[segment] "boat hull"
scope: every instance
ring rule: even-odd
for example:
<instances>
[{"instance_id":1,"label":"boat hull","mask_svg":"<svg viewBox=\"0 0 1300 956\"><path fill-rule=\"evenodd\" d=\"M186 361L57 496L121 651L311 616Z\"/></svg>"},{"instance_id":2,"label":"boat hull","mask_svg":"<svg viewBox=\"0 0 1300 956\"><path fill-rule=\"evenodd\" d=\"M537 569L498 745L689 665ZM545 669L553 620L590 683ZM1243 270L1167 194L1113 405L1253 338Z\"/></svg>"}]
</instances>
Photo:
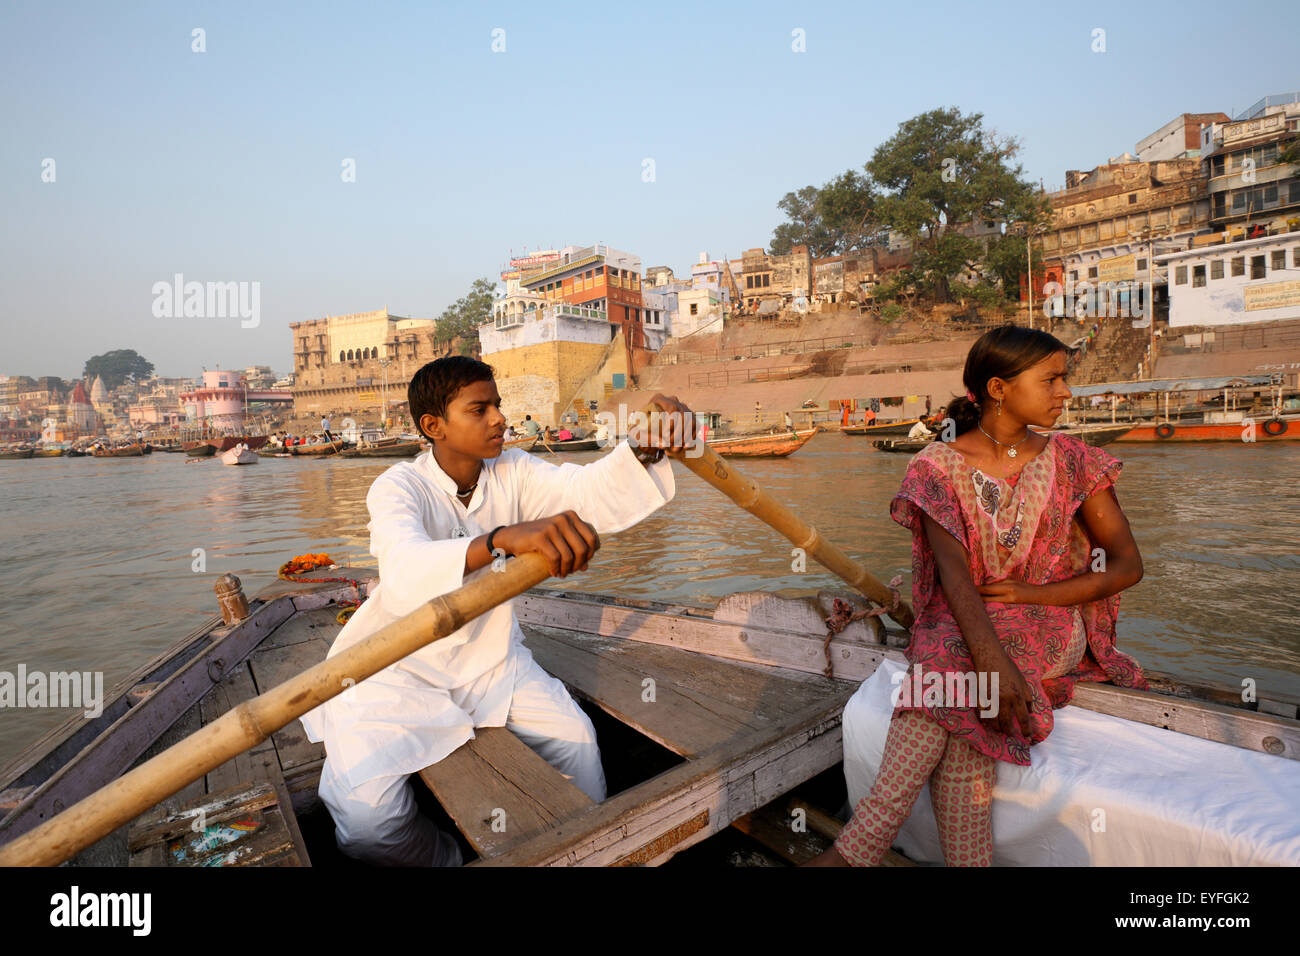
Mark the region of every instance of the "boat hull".
<instances>
[{"instance_id":1,"label":"boat hull","mask_svg":"<svg viewBox=\"0 0 1300 956\"><path fill-rule=\"evenodd\" d=\"M1246 430L1247 426L1239 423L1189 424L1148 422L1135 425L1115 441L1125 443L1237 442L1254 443L1300 440L1300 419L1281 419L1282 432L1278 434L1270 434L1265 422L1254 422L1253 437Z\"/></svg>"},{"instance_id":2,"label":"boat hull","mask_svg":"<svg viewBox=\"0 0 1300 956\"><path fill-rule=\"evenodd\" d=\"M423 443L417 442L398 442L398 443L356 448L359 457L413 457L421 453L424 447Z\"/></svg>"},{"instance_id":3,"label":"boat hull","mask_svg":"<svg viewBox=\"0 0 1300 956\"><path fill-rule=\"evenodd\" d=\"M907 435L919 419L913 419L906 421L875 425L844 426L840 430L843 434L853 436L878 436Z\"/></svg>"},{"instance_id":4,"label":"boat hull","mask_svg":"<svg viewBox=\"0 0 1300 956\"><path fill-rule=\"evenodd\" d=\"M29 459L34 456L34 449L25 449L16 451L6 451L0 452L0 460L12 460Z\"/></svg>"},{"instance_id":5,"label":"boat hull","mask_svg":"<svg viewBox=\"0 0 1300 956\"><path fill-rule=\"evenodd\" d=\"M718 454L724 457L786 457L801 448L818 432L816 428L768 435L722 440L709 442L709 446Z\"/></svg>"}]
</instances>

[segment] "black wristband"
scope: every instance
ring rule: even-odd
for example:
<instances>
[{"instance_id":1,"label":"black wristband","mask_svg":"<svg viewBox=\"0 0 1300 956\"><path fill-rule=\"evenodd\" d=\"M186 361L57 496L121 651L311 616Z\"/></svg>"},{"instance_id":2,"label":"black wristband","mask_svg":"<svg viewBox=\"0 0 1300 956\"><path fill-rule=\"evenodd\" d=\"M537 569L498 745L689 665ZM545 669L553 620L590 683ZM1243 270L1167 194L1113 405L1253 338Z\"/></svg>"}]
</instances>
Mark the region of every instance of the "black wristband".
<instances>
[{"instance_id":1,"label":"black wristband","mask_svg":"<svg viewBox=\"0 0 1300 956\"><path fill-rule=\"evenodd\" d=\"M491 557L495 558L496 556L493 545L494 535L506 526L499 526L488 533L486 543L487 550L488 550Z\"/></svg>"}]
</instances>

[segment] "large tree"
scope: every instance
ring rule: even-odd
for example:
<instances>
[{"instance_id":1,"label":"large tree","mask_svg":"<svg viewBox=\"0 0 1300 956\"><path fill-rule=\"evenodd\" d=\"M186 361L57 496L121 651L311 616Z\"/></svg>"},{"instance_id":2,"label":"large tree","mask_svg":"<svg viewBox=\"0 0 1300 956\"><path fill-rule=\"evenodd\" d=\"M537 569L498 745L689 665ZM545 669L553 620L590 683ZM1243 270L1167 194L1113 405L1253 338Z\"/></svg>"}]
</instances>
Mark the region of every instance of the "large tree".
<instances>
[{"instance_id":1,"label":"large tree","mask_svg":"<svg viewBox=\"0 0 1300 956\"><path fill-rule=\"evenodd\" d=\"M794 245L806 244L815 258L884 243L891 231L907 237L913 245L913 261L902 281L945 302L951 297L951 280L967 271L1000 279L1006 292L1017 286L1016 259L1024 260L1025 232L1041 230L1050 219L1050 204L1033 185L1022 178L1022 166L1010 164L1020 149L1017 141L983 130L981 113L964 116L955 109L936 109L901 123L895 135L877 148L861 172L849 170L819 188L810 186L786 195L778 205L788 218L774 230L771 254L787 254ZM976 239L952 227L996 223L1000 232Z\"/></svg>"},{"instance_id":2,"label":"large tree","mask_svg":"<svg viewBox=\"0 0 1300 956\"><path fill-rule=\"evenodd\" d=\"M901 124L896 134L876 149L865 169L882 194L875 205L881 220L913 242L912 279L940 301L950 300L950 281L964 270L990 272L985 243L960 233L954 226L1007 223L1010 228L1040 228L1050 211L1046 197L1031 183L1024 179L1021 164L1010 165L1020 148L1017 140L984 130L979 112L964 116L956 108L931 110Z\"/></svg>"},{"instance_id":3,"label":"large tree","mask_svg":"<svg viewBox=\"0 0 1300 956\"><path fill-rule=\"evenodd\" d=\"M439 318L432 334L435 344L444 345L458 338L471 342L471 350L477 349L477 328L491 319L495 297L495 285L490 279L481 278L474 281L468 293L446 308ZM463 342L461 352L467 354Z\"/></svg>"},{"instance_id":4,"label":"large tree","mask_svg":"<svg viewBox=\"0 0 1300 956\"><path fill-rule=\"evenodd\" d=\"M93 380L95 376L101 377L106 388L111 390L128 381L138 382L151 376L155 367L132 349L112 351L86 360L82 375Z\"/></svg>"},{"instance_id":5,"label":"large tree","mask_svg":"<svg viewBox=\"0 0 1300 956\"><path fill-rule=\"evenodd\" d=\"M881 235L881 225L875 215L875 194L871 182L855 170L849 170L819 188L809 185L796 192L787 193L777 205L786 215L788 221L777 225L769 249L771 255L787 255L796 245L806 245L813 257L829 256L861 248L879 239Z\"/></svg>"}]
</instances>

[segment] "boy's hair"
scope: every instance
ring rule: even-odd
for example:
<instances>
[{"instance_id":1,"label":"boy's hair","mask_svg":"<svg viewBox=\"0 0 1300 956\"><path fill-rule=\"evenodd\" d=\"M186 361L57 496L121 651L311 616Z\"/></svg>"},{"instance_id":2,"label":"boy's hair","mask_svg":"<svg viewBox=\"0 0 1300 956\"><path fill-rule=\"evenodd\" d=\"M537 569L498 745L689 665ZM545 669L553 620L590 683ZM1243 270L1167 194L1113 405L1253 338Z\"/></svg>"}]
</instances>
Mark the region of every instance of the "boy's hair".
<instances>
[{"instance_id":1,"label":"boy's hair","mask_svg":"<svg viewBox=\"0 0 1300 956\"><path fill-rule=\"evenodd\" d=\"M419 424L423 416L429 414L445 418L448 406L462 388L474 382L494 379L494 371L490 365L468 356L457 355L441 358L426 364L414 374L408 386L408 405L416 430L428 438Z\"/></svg>"}]
</instances>

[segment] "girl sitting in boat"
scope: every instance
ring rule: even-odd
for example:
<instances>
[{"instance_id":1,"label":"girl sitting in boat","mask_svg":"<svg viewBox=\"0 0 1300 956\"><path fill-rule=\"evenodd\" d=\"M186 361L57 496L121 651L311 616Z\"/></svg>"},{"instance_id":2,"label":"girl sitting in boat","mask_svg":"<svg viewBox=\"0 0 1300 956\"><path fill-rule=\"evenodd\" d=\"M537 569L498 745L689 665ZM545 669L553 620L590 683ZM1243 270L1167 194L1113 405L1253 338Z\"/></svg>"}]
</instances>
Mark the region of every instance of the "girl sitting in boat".
<instances>
[{"instance_id":1,"label":"girl sitting in boat","mask_svg":"<svg viewBox=\"0 0 1300 956\"><path fill-rule=\"evenodd\" d=\"M1138 663L1114 648L1119 592L1142 580L1142 560L1112 486L1123 466L1114 456L1071 435L1034 433L1029 426L1052 427L1069 397L1067 347L1048 333L1006 325L982 335L967 356L963 377L968 392L946 408L953 425L912 459L890 515L912 533L914 624L907 653L910 668L901 688L919 686L915 671L944 673L944 688L962 688L955 675L974 675L992 694L994 706L900 692L874 785L830 850L814 861L821 865L876 865L882 860L928 779L942 850L947 865L992 864L992 795L999 761L1029 766L1031 746L1052 733L1054 708L1068 704L1077 681L1108 681L1123 687L1146 688Z\"/></svg>"}]
</instances>

